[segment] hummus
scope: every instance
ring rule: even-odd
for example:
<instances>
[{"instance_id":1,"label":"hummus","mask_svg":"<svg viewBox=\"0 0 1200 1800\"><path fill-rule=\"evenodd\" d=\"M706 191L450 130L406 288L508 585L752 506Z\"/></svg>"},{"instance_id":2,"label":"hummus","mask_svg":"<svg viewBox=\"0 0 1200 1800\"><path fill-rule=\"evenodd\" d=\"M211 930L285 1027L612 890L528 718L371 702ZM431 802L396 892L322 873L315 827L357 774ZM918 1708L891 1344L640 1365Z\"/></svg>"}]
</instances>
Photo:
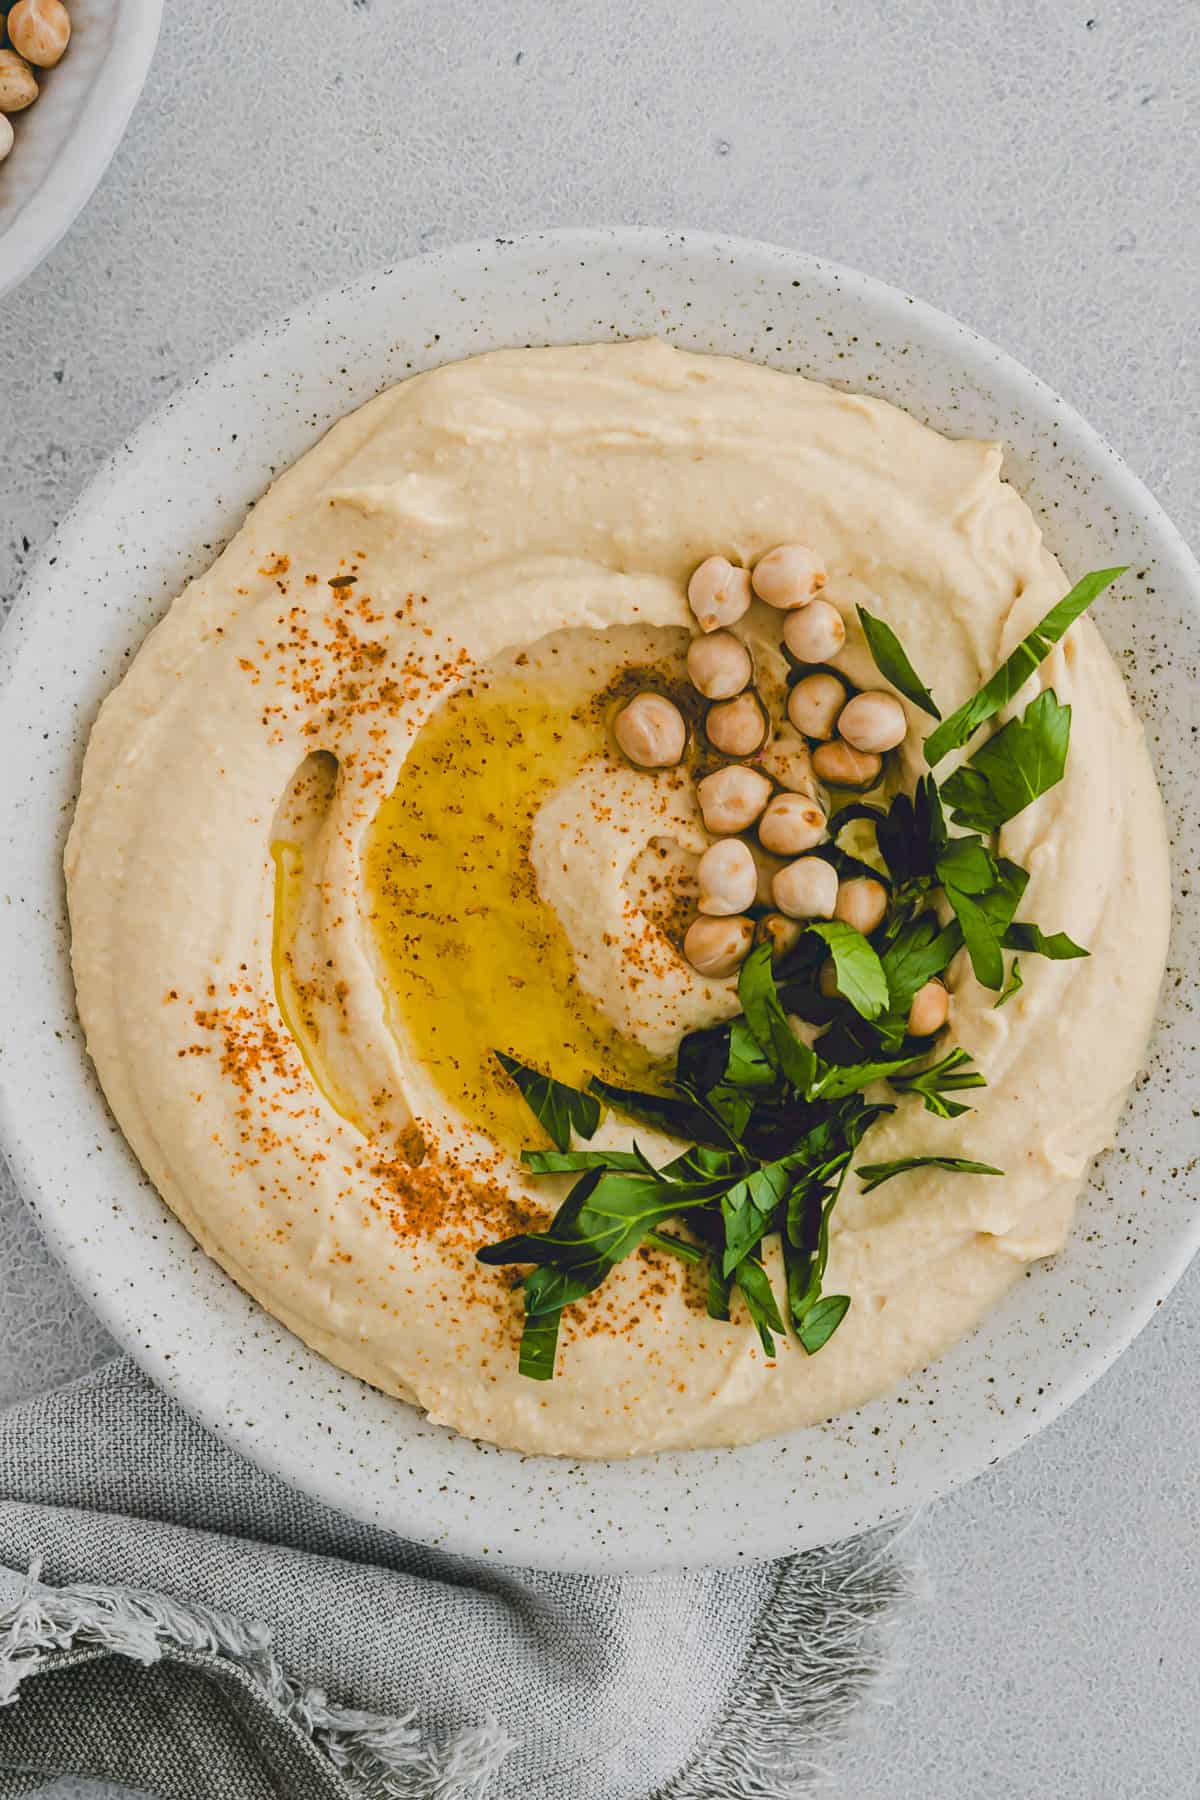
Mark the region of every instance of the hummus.
<instances>
[{"instance_id":1,"label":"hummus","mask_svg":"<svg viewBox=\"0 0 1200 1800\"><path fill-rule=\"evenodd\" d=\"M930 1152L1000 1165L1004 1180L920 1169L866 1196L852 1176L835 1213L826 1289L854 1297L844 1325L815 1357L785 1336L769 1362L747 1317L712 1321L693 1268L645 1248L564 1318L557 1379L535 1384L517 1373L522 1300L513 1270L479 1265L478 1247L548 1219L567 1183L522 1174L516 1150L546 1140L488 1053L493 1045L576 1083L592 1072L643 1086L685 1031L737 1012L735 982L698 976L675 947L703 834L687 773L634 771L611 750L611 714L641 675L677 684L692 624L684 593L690 570L715 551L742 564L795 537L820 547L849 637L837 663L860 687L880 684L854 617L859 601L889 622L946 711L968 697L1068 586L1027 506L1002 479L998 445L946 439L890 405L752 365L645 343L495 353L406 380L341 422L266 493L228 548L158 624L94 725L66 857L75 981L89 1048L115 1116L163 1198L205 1249L274 1315L334 1362L462 1432L526 1451L598 1457L742 1442L824 1419L888 1389L964 1335L1031 1262L1060 1248L1091 1156L1108 1144L1147 1039L1165 955L1169 890L1162 813L1145 746L1116 669L1091 623L1078 622L1018 697L1051 685L1075 709L1066 777L1001 831L999 848L1031 872L1021 914L1088 946L1087 961L1021 960L1025 986L1000 1009L958 958L948 1042L967 1046L988 1080L963 1118L934 1120L910 1094L870 1134L863 1155L873 1162ZM744 622L767 684L783 682L778 617L757 603ZM898 773L909 787L923 767L915 712ZM634 1128L610 1112L593 1143L628 1146ZM637 1141L658 1161L673 1147L639 1127Z\"/></svg>"}]
</instances>

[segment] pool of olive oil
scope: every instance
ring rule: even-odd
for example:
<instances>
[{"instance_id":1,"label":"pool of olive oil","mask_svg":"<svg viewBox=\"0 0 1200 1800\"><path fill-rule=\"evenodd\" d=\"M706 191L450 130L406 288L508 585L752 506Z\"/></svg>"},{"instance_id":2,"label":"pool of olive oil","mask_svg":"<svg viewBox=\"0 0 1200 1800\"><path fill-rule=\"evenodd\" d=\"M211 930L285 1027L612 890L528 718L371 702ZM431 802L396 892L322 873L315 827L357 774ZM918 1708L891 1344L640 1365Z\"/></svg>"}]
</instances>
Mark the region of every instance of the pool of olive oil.
<instances>
[{"instance_id":1,"label":"pool of olive oil","mask_svg":"<svg viewBox=\"0 0 1200 1800\"><path fill-rule=\"evenodd\" d=\"M555 913L538 892L529 852L534 819L543 800L607 745L604 699L572 682L505 673L451 697L418 734L396 788L380 808L370 832L365 862L367 894L392 1007L406 1039L455 1111L509 1147L545 1141L527 1108L493 1057L497 1047L571 1085L584 1085L590 1074L644 1086L655 1074L651 1058L613 1029L576 980L571 947Z\"/></svg>"}]
</instances>

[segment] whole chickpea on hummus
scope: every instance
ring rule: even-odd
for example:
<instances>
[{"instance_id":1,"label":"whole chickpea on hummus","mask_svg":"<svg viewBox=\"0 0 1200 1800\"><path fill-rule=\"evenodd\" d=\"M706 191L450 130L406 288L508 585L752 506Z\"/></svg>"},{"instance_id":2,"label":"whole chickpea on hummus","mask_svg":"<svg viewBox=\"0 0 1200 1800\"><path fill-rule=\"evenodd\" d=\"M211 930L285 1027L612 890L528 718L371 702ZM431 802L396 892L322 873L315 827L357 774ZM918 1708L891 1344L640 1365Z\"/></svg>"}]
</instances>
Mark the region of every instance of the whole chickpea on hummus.
<instances>
[{"instance_id":1,"label":"whole chickpea on hummus","mask_svg":"<svg viewBox=\"0 0 1200 1800\"><path fill-rule=\"evenodd\" d=\"M1109 1143L1148 1037L1165 956L1169 886L1162 812L1141 729L1097 630L1079 617L960 733L951 714L980 692L1070 588L991 443L948 440L890 405L745 363L641 343L497 352L403 381L344 420L269 489L226 550L155 628L93 727L66 858L78 1007L108 1102L158 1191L202 1246L275 1316L335 1363L464 1433L524 1451L603 1457L744 1442L820 1421L889 1389L969 1331L1030 1263L1061 1247L1090 1158ZM1012 799L1032 738L1052 763L1070 728L1060 772Z\"/></svg>"}]
</instances>

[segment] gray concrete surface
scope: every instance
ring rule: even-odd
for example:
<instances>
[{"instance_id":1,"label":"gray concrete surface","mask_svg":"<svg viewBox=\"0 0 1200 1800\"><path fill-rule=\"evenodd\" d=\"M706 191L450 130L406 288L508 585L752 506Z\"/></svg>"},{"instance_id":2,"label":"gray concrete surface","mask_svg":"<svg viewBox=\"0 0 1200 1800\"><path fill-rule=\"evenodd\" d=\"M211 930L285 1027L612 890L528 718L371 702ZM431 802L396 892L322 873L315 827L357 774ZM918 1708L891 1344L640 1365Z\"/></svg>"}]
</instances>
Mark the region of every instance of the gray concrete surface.
<instances>
[{"instance_id":1,"label":"gray concrete surface","mask_svg":"<svg viewBox=\"0 0 1200 1800\"><path fill-rule=\"evenodd\" d=\"M175 386L236 338L301 297L370 266L462 238L554 224L684 223L769 238L832 256L924 295L1002 343L1075 402L1145 477L1193 543L1200 538L1196 296L1200 288L1200 10L1194 0L701 0L686 5L450 0L435 8L397 0L168 0L163 43L130 134L87 212L45 266L0 307L0 600L14 595L25 563L104 456ZM884 1706L863 1712L852 1740L830 1752L832 1786L854 1800L1183 1799L1200 1794L1200 1270L1195 1268L1138 1343L1066 1418L989 1476L931 1510L917 1526L932 1598L903 1641L903 1669ZM14 1194L0 1189L0 1399L48 1385L104 1355L105 1337L48 1262Z\"/></svg>"}]
</instances>

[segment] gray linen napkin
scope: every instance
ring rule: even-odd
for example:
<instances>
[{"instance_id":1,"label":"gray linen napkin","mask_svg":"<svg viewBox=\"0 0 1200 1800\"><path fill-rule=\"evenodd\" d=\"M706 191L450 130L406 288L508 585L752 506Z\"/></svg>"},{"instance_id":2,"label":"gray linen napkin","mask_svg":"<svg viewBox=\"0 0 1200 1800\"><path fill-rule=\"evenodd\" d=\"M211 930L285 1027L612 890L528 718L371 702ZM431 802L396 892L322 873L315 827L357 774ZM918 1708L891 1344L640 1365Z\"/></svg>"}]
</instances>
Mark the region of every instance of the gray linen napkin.
<instances>
[{"instance_id":1,"label":"gray linen napkin","mask_svg":"<svg viewBox=\"0 0 1200 1800\"><path fill-rule=\"evenodd\" d=\"M128 1359L118 1359L83 1381L0 1414L0 1800L32 1794L57 1773L116 1779L169 1800L377 1800L778 1800L808 1787L819 1773L822 1748L882 1671L891 1629L913 1589L913 1573L888 1532L769 1565L624 1578L583 1577L498 1568L429 1551L335 1513L240 1460L161 1394Z\"/></svg>"}]
</instances>

